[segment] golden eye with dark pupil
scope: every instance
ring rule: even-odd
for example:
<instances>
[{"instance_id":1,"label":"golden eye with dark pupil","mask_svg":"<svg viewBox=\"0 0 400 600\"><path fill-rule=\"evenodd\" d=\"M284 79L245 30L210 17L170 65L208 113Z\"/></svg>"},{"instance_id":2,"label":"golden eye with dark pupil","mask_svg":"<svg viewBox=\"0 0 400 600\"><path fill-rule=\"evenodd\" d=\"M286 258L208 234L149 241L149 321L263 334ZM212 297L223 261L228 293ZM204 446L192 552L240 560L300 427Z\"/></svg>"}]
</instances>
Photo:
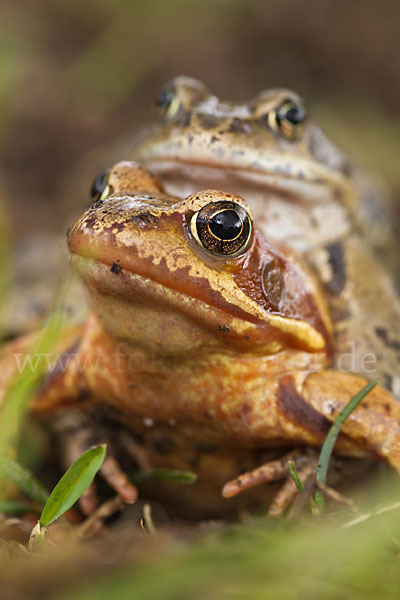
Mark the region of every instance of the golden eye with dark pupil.
<instances>
[{"instance_id":1,"label":"golden eye with dark pupil","mask_svg":"<svg viewBox=\"0 0 400 600\"><path fill-rule=\"evenodd\" d=\"M109 173L108 171L104 171L95 178L92 184L90 191L90 198L96 201L103 198L107 196L108 192L108 177Z\"/></svg>"},{"instance_id":2,"label":"golden eye with dark pupil","mask_svg":"<svg viewBox=\"0 0 400 600\"><path fill-rule=\"evenodd\" d=\"M289 139L295 139L300 133L306 117L305 108L301 105L296 103L289 99L288 101L284 102L276 112L276 123L283 134Z\"/></svg>"},{"instance_id":3,"label":"golden eye with dark pupil","mask_svg":"<svg viewBox=\"0 0 400 600\"><path fill-rule=\"evenodd\" d=\"M251 221L249 216L243 207L233 202L227 201L221 201L208 204L192 216L190 224L190 228L192 235L202 248L215 255L226 256L236 255L245 251L251 238Z\"/></svg>"},{"instance_id":4,"label":"golden eye with dark pupil","mask_svg":"<svg viewBox=\"0 0 400 600\"><path fill-rule=\"evenodd\" d=\"M155 103L156 107L161 109L168 110L176 95L176 90L174 85L168 85L160 90L159 94L156 98Z\"/></svg>"},{"instance_id":5,"label":"golden eye with dark pupil","mask_svg":"<svg viewBox=\"0 0 400 600\"><path fill-rule=\"evenodd\" d=\"M156 107L159 111L162 117L169 119L174 117L179 114L179 113L182 108L181 100L179 96L176 88L174 84L168 84L163 88L162 88L157 97L155 103Z\"/></svg>"},{"instance_id":6,"label":"golden eye with dark pupil","mask_svg":"<svg viewBox=\"0 0 400 600\"><path fill-rule=\"evenodd\" d=\"M277 113L277 119L279 124L283 120L289 121L292 125L296 126L303 122L305 117L305 113L304 108L298 105L291 102L288 102L279 109Z\"/></svg>"}]
</instances>

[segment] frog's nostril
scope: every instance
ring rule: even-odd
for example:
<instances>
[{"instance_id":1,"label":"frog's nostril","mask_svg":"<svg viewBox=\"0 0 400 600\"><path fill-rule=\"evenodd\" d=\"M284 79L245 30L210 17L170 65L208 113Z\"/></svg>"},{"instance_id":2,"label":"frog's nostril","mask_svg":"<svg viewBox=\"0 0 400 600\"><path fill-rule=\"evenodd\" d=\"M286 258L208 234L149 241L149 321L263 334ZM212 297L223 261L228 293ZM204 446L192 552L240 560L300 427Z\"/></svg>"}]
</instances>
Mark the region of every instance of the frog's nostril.
<instances>
[{"instance_id":1,"label":"frog's nostril","mask_svg":"<svg viewBox=\"0 0 400 600\"><path fill-rule=\"evenodd\" d=\"M228 133L242 133L246 135L250 135L252 132L252 128L251 124L247 121L244 120L237 117L233 117L231 121L228 131Z\"/></svg>"},{"instance_id":2,"label":"frog's nostril","mask_svg":"<svg viewBox=\"0 0 400 600\"><path fill-rule=\"evenodd\" d=\"M157 221L156 217L155 217L149 213L143 213L136 215L131 218L132 223L139 227L140 228L154 228L156 225Z\"/></svg>"}]
</instances>

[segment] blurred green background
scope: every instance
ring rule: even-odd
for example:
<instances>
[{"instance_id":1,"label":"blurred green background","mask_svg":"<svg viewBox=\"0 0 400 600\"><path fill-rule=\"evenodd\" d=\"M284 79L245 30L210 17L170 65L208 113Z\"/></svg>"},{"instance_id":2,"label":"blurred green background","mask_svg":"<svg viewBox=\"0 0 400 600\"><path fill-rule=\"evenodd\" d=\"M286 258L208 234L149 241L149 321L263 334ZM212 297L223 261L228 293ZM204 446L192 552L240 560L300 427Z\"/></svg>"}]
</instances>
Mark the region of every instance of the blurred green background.
<instances>
[{"instance_id":1,"label":"blurred green background","mask_svg":"<svg viewBox=\"0 0 400 600\"><path fill-rule=\"evenodd\" d=\"M279 0L186 0L0 0L0 171L3 190L11 212L14 233L20 237L29 233L47 231L55 227L65 229L68 204L75 205L81 194L83 203L91 181L78 182L77 169L98 146L103 151L150 119L152 100L159 86L171 77L181 73L198 77L221 97L244 100L252 97L262 89L274 86L289 86L302 94L310 108L335 139L388 181L396 191L400 188L396 154L400 130L400 91L399 4L397 0Z\"/></svg>"}]
</instances>

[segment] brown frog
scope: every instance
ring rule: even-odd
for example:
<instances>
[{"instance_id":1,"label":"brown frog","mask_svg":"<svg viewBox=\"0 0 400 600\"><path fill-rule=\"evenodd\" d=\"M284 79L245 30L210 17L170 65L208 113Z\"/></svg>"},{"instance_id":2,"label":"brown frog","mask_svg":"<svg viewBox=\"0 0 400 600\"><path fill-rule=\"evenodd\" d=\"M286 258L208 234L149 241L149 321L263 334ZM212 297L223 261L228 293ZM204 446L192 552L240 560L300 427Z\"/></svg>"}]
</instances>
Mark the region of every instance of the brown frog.
<instances>
[{"instance_id":1,"label":"brown frog","mask_svg":"<svg viewBox=\"0 0 400 600\"><path fill-rule=\"evenodd\" d=\"M334 364L340 369L355 371L378 380L400 397L400 303L394 283L395 277L387 265L398 266L398 244L391 225L395 217L386 191L347 159L328 138L314 120L307 116L303 99L288 89L272 89L263 92L249 103L237 104L220 101L199 81L185 77L178 77L166 85L159 94L156 102L161 114L159 121L137 138L133 156L163 180L167 191L182 197L200 187L214 185L244 196L250 204L258 227L272 240L280 241L301 252L324 286L334 324L335 336Z\"/></svg>"},{"instance_id":2,"label":"brown frog","mask_svg":"<svg viewBox=\"0 0 400 600\"><path fill-rule=\"evenodd\" d=\"M134 163L117 163L96 189L101 196L79 219L68 235L72 267L88 289L91 311L82 329L70 331L57 350L65 367L52 369L32 403L32 410L53 422L64 417L70 423L70 447L76 455L89 441L81 427L81 417L103 412L124 426L119 438L143 469L165 467L194 470L200 481L181 494L199 514L215 514L216 508L228 510L232 500L223 500L243 490L285 477L287 472L281 448L303 446L320 447L331 424L348 401L367 383L362 377L329 369L332 357L332 323L319 283L298 254L277 242L269 241L255 225L249 204L236 194L207 189L179 199L166 195L158 181ZM400 406L388 391L378 385L344 424L334 450L345 456L383 458L400 473ZM102 469L103 475L127 501L133 501L137 493L110 453ZM15 368L15 356L29 352L30 338L14 342L3 350L0 370L4 386ZM269 513L282 514L292 496L291 484L278 496ZM310 473L302 456L295 457L301 477ZM86 511L93 510L94 500L90 494L86 496Z\"/></svg>"}]
</instances>

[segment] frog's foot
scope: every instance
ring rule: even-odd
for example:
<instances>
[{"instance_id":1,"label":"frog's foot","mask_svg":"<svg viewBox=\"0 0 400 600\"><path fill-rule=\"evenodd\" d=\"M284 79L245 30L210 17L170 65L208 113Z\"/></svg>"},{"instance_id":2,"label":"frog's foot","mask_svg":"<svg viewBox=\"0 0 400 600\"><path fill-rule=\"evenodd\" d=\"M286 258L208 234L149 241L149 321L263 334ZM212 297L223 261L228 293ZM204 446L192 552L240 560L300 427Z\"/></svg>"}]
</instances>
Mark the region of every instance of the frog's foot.
<instances>
[{"instance_id":1,"label":"frog's foot","mask_svg":"<svg viewBox=\"0 0 400 600\"><path fill-rule=\"evenodd\" d=\"M310 457L303 456L298 458L297 462L290 457L286 462L286 480L280 489L276 494L273 499L268 510L268 515L274 517L282 517L287 509L291 506L292 508L291 512L299 514L311 496L314 486L316 469L317 463L316 456ZM288 464L291 460L296 467L297 474L304 490L301 495L298 488L290 474ZM296 503L295 500L303 500L303 502ZM304 459L301 462L300 458Z\"/></svg>"},{"instance_id":2,"label":"frog's foot","mask_svg":"<svg viewBox=\"0 0 400 600\"><path fill-rule=\"evenodd\" d=\"M126 503L134 503L138 495L136 487L130 483L129 479L121 468L112 451L112 446L107 434L96 426L95 432L92 424L83 415L68 414L60 418L57 425L62 452L62 459L66 467L70 466L82 453L92 446L103 443L107 444L107 455L100 469L99 474ZM80 498L80 507L83 513L87 515L92 514L98 505L96 487L93 482Z\"/></svg>"},{"instance_id":3,"label":"frog's foot","mask_svg":"<svg viewBox=\"0 0 400 600\"><path fill-rule=\"evenodd\" d=\"M257 486L261 484L270 483L280 480L287 479L273 499L268 511L268 516L281 517L291 505L290 517L301 513L300 512L309 501L316 487L315 477L318 458L318 452L312 448L305 449L293 451L279 459L266 463L254 470L244 473L237 478L226 483L223 488L222 494L226 499L235 496L243 491ZM332 488L324 485L320 490L328 499L353 507L352 501L340 494ZM289 466L291 462L294 466L304 491L301 494L290 473Z\"/></svg>"},{"instance_id":4,"label":"frog's foot","mask_svg":"<svg viewBox=\"0 0 400 600\"><path fill-rule=\"evenodd\" d=\"M275 496L270 506L268 513L270 516L279 517L283 515L285 511L292 503L299 491L290 475L289 467L289 463L293 463L304 488L307 489L306 483L311 479L314 483L317 461L317 455L313 449L309 448L302 451L296 450L276 460L268 462L254 470L244 473L237 478L226 483L223 488L222 493L223 497L228 498L235 496L243 491L257 486L261 484L270 483L280 480L286 479L287 480Z\"/></svg>"},{"instance_id":5,"label":"frog's foot","mask_svg":"<svg viewBox=\"0 0 400 600\"><path fill-rule=\"evenodd\" d=\"M293 451L276 460L270 461L259 467L251 471L242 474L237 478L226 483L223 488L222 493L223 497L228 498L235 496L243 491L257 486L261 484L274 482L286 478L289 474L288 464L291 460L299 473L302 469L312 461L312 465L315 466L315 456L311 449L307 449L306 453L298 451Z\"/></svg>"}]
</instances>

